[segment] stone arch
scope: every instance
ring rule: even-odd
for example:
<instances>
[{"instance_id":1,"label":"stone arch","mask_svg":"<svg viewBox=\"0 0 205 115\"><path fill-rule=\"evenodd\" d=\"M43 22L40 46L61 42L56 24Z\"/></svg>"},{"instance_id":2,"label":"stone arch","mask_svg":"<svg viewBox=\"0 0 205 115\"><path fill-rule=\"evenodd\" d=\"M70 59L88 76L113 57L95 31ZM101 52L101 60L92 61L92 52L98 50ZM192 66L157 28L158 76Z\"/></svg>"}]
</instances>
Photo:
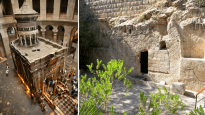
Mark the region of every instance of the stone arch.
<instances>
[{"instance_id":1,"label":"stone arch","mask_svg":"<svg viewBox=\"0 0 205 115\"><path fill-rule=\"evenodd\" d=\"M16 28L14 27L8 27L7 29L7 33L9 37L11 36L15 36L17 31L16 32Z\"/></svg>"},{"instance_id":2,"label":"stone arch","mask_svg":"<svg viewBox=\"0 0 205 115\"><path fill-rule=\"evenodd\" d=\"M45 28L46 30L45 34L45 38L50 39L48 40L53 40L53 33L52 29L53 31L53 26L49 25L48 24Z\"/></svg>"},{"instance_id":3,"label":"stone arch","mask_svg":"<svg viewBox=\"0 0 205 115\"><path fill-rule=\"evenodd\" d=\"M73 47L73 43L77 43L78 39L78 35L75 34L78 34L78 29L77 28L73 28L71 32L70 40L69 41L67 45L66 43L66 47L69 47L71 49L71 53L72 53L77 50L75 49L77 48L75 44Z\"/></svg>"},{"instance_id":4,"label":"stone arch","mask_svg":"<svg viewBox=\"0 0 205 115\"><path fill-rule=\"evenodd\" d=\"M29 45L30 45L30 36L28 35L24 36L26 37L26 44Z\"/></svg>"},{"instance_id":5,"label":"stone arch","mask_svg":"<svg viewBox=\"0 0 205 115\"><path fill-rule=\"evenodd\" d=\"M38 30L38 36L42 36L41 27L40 25L37 26Z\"/></svg>"},{"instance_id":6,"label":"stone arch","mask_svg":"<svg viewBox=\"0 0 205 115\"><path fill-rule=\"evenodd\" d=\"M58 26L58 32L57 39L57 43L61 44L62 46L64 37L65 30L64 26Z\"/></svg>"},{"instance_id":7,"label":"stone arch","mask_svg":"<svg viewBox=\"0 0 205 115\"><path fill-rule=\"evenodd\" d=\"M74 41L74 37L77 36L75 34L78 29L79 28L73 28L71 32L70 41L73 42Z\"/></svg>"},{"instance_id":8,"label":"stone arch","mask_svg":"<svg viewBox=\"0 0 205 115\"><path fill-rule=\"evenodd\" d=\"M20 40L21 40L23 45L25 45L26 42L24 36L22 35L20 35Z\"/></svg>"},{"instance_id":9,"label":"stone arch","mask_svg":"<svg viewBox=\"0 0 205 115\"><path fill-rule=\"evenodd\" d=\"M13 41L13 40L17 39L17 30L15 26L16 25L11 25L7 26L7 31L6 29L8 37L9 38L9 42Z\"/></svg>"},{"instance_id":10,"label":"stone arch","mask_svg":"<svg viewBox=\"0 0 205 115\"><path fill-rule=\"evenodd\" d=\"M31 40L32 44L35 44L36 35L34 34L31 35Z\"/></svg>"}]
</instances>

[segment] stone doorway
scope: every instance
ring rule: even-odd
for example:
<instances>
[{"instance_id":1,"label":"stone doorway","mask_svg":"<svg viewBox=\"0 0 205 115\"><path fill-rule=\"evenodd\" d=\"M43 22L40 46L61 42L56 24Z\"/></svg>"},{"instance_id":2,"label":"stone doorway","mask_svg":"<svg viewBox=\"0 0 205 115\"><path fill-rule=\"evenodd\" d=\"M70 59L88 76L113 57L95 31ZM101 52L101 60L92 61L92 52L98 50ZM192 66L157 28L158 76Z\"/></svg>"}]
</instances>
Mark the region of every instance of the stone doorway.
<instances>
[{"instance_id":1,"label":"stone doorway","mask_svg":"<svg viewBox=\"0 0 205 115\"><path fill-rule=\"evenodd\" d=\"M141 67L141 73L148 73L148 51L143 51L145 52L141 52L141 61L140 59Z\"/></svg>"}]
</instances>

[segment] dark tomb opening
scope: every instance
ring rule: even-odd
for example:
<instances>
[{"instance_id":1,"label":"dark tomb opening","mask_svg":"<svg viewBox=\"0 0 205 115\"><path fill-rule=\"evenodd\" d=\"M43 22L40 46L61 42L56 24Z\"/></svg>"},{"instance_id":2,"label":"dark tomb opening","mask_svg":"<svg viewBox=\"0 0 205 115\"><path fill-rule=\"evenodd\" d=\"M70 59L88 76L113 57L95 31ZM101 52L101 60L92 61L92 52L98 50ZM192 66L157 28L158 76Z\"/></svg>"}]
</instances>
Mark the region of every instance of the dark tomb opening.
<instances>
[{"instance_id":1,"label":"dark tomb opening","mask_svg":"<svg viewBox=\"0 0 205 115\"><path fill-rule=\"evenodd\" d=\"M148 73L148 51L144 51L146 52L141 52L141 62L140 60L141 66L141 73Z\"/></svg>"}]
</instances>

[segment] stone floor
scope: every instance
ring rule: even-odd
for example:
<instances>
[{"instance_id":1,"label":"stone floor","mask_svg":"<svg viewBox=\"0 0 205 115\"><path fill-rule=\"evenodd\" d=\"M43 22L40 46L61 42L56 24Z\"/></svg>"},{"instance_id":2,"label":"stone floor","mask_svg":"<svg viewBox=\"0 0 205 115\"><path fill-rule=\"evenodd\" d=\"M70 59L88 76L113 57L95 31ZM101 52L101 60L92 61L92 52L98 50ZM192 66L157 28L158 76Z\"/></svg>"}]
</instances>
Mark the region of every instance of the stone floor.
<instances>
[{"instance_id":1,"label":"stone floor","mask_svg":"<svg viewBox=\"0 0 205 115\"><path fill-rule=\"evenodd\" d=\"M144 89L145 95L150 95L150 93L152 93L156 94L158 91L158 89L154 89L150 87L144 86L137 84L133 84L133 86L132 88L128 93L126 98L125 93L123 93L123 87L124 89L123 83L121 80L115 87L111 97L111 100L109 104L108 105L109 108L112 104L114 108L114 112L121 115L125 111L127 111L127 115L131 115L136 114L139 112L138 106L140 105L139 99L140 101L140 91L142 92ZM194 109L195 105L195 98L188 97L183 95L179 95L180 99L187 106L183 111L179 112L182 115L188 114L190 111ZM93 75L87 72L83 72L82 75L87 74L88 78L94 77L93 76ZM204 100L197 104L198 108L199 107L201 103L202 107L204 107L204 102L205 100ZM123 97L119 100L118 104L117 102L120 96L121 97ZM110 108L107 109L110 110Z\"/></svg>"},{"instance_id":2,"label":"stone floor","mask_svg":"<svg viewBox=\"0 0 205 115\"><path fill-rule=\"evenodd\" d=\"M13 63L12 58L9 58L8 60L1 63L0 64L0 115L50 115L53 111L50 107L46 105L46 111L43 112L37 102L33 102L33 100L29 98L30 97L26 94L24 86L16 75L15 70L14 72L14 67ZM77 76L78 74L78 63L74 61L73 62L72 54L66 57L66 65L71 65L69 64L72 60L72 67L74 67L76 68L75 72ZM6 62L10 63L9 64L9 75L7 78L5 73L6 69Z\"/></svg>"},{"instance_id":3,"label":"stone floor","mask_svg":"<svg viewBox=\"0 0 205 115\"><path fill-rule=\"evenodd\" d=\"M29 115L33 114L40 115L50 115L53 111L50 107L46 106L46 111L41 111L41 109L37 102L33 102L33 100L29 98L30 97L26 94L24 86L16 75L14 69L13 62L11 58L10 58L7 60L9 64L9 75L7 78L5 73L6 67L6 61L1 63L0 66L0 114L7 115Z\"/></svg>"},{"instance_id":4,"label":"stone floor","mask_svg":"<svg viewBox=\"0 0 205 115\"><path fill-rule=\"evenodd\" d=\"M73 67L77 69L75 71L75 75L78 76L78 62L75 61L79 59L73 59L73 54L70 54L69 56L66 57L66 69L69 69L70 66L70 63L71 63L71 68L73 68ZM78 56L74 57L74 58L78 58ZM72 63L71 62L72 62Z\"/></svg>"}]
</instances>

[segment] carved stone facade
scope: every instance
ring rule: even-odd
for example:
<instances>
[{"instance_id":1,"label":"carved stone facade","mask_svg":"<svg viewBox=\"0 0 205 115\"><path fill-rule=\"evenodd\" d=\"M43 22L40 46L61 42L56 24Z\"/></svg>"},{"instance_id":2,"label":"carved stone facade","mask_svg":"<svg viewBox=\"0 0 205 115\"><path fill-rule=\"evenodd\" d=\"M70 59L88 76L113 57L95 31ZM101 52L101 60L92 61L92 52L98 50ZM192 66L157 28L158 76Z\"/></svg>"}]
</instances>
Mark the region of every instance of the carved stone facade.
<instances>
[{"instance_id":1,"label":"carved stone facade","mask_svg":"<svg viewBox=\"0 0 205 115\"><path fill-rule=\"evenodd\" d=\"M0 37L3 39L0 39L0 44L4 44L0 46L1 57L10 57L10 55L9 42L16 39L20 37L22 40L22 42L27 40L28 39L31 41L40 36L54 42L58 43L59 45L66 46L70 48L68 52L72 51L74 49L70 43L72 43L71 38L74 36L71 36L72 31L78 28L78 0L50 0L47 2L48 0L25 0L28 4L28 6L32 8L36 11L38 16L36 26L24 25L24 28L18 27L16 19L14 18L14 14L17 13L22 6L24 2L24 0L4 0L0 1ZM24 33L21 33L22 29L28 30L26 36ZM23 44L29 46L31 45L29 44L34 45L33 43ZM29 34L28 32L29 30L30 32ZM19 33L16 32L18 31Z\"/></svg>"},{"instance_id":2,"label":"carved stone facade","mask_svg":"<svg viewBox=\"0 0 205 115\"><path fill-rule=\"evenodd\" d=\"M28 93L30 94L32 98L39 99L41 95L42 95L47 91L45 86L49 87L49 81L53 81L57 82L57 80L61 78L61 74L64 70L65 66L65 57L67 54L69 48L65 47L41 37L39 37L37 33L39 31L36 29L37 23L37 12L33 11L32 10L28 5L25 1L20 10L15 15L15 17L17 21L17 28L18 39L12 41L10 45L11 52L14 63L15 69L19 77L23 79L23 80L27 85L30 92Z\"/></svg>"}]
</instances>

